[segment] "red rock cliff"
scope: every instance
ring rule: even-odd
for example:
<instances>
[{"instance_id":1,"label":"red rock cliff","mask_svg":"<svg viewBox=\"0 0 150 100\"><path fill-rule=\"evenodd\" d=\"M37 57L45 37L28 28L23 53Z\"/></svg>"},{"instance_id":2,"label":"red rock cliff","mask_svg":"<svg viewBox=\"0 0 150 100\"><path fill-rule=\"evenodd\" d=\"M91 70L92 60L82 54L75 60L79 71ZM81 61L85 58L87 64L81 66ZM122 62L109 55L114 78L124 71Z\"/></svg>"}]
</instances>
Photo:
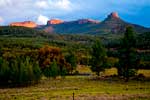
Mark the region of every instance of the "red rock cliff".
<instances>
[{"instance_id":1,"label":"red rock cliff","mask_svg":"<svg viewBox=\"0 0 150 100\"><path fill-rule=\"evenodd\" d=\"M56 24L60 24L64 22L63 20L56 19L52 19L48 21L47 24L48 25Z\"/></svg>"},{"instance_id":2,"label":"red rock cliff","mask_svg":"<svg viewBox=\"0 0 150 100\"><path fill-rule=\"evenodd\" d=\"M33 28L37 27L37 24L35 22L29 21L25 21L23 22L16 22L10 23L10 26L21 26L26 27Z\"/></svg>"}]
</instances>

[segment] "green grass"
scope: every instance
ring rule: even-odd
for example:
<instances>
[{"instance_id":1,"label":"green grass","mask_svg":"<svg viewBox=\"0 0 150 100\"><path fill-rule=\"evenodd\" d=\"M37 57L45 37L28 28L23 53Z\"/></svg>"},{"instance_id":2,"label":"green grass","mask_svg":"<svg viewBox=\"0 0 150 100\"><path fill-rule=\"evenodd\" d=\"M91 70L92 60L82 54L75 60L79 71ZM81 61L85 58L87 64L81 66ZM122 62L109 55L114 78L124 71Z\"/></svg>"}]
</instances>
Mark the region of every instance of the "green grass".
<instances>
[{"instance_id":1,"label":"green grass","mask_svg":"<svg viewBox=\"0 0 150 100\"><path fill-rule=\"evenodd\" d=\"M149 100L150 98L150 81L139 81L131 80L127 83L120 79L116 78L107 78L109 79L104 78L100 78L98 79L93 76L67 76L67 77L63 79L58 77L57 79L48 79L44 77L42 79L40 83L36 85L28 87L18 88L10 88L0 89L0 100L72 100L72 96L74 92L75 94L75 100L104 100L102 99L109 100L117 99L120 100L124 99L127 100ZM89 67L82 66L78 66L77 70L81 73L91 73ZM117 70L114 68L110 68L112 69L107 70L102 74L104 75L113 75L117 73ZM150 70L141 70L137 73L141 73L148 77L150 72Z\"/></svg>"},{"instance_id":2,"label":"green grass","mask_svg":"<svg viewBox=\"0 0 150 100\"><path fill-rule=\"evenodd\" d=\"M116 96L118 98L123 98L124 95L128 95L126 96L131 97L136 96L133 98L137 98L138 96L148 99L150 96L148 96L150 93L150 85L149 87L150 82L146 81L148 82L129 81L128 83L124 83L123 81L117 80L116 81L112 80L93 80L89 79L92 77L78 76L68 76L64 79L42 79L40 83L34 86L27 87L21 88L16 88L0 89L0 100L9 100L7 99L14 100L34 100L39 99L44 100L42 99L51 100L71 100L72 96L72 93L75 93L75 98L78 98L78 100L86 100L87 96L89 98L102 97L106 96L107 97L112 97Z\"/></svg>"}]
</instances>

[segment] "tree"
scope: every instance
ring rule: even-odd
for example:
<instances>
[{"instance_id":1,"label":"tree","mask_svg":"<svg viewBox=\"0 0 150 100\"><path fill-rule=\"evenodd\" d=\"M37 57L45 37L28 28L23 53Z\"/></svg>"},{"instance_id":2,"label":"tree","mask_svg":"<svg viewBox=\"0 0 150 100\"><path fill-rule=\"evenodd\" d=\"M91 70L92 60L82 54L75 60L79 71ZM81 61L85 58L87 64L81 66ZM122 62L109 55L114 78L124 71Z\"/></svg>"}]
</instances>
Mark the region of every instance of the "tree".
<instances>
[{"instance_id":1,"label":"tree","mask_svg":"<svg viewBox=\"0 0 150 100\"><path fill-rule=\"evenodd\" d=\"M73 70L75 70L77 66L77 59L74 53L70 51L69 53L70 54L66 56L66 60L71 66L70 72L73 73Z\"/></svg>"},{"instance_id":2,"label":"tree","mask_svg":"<svg viewBox=\"0 0 150 100\"><path fill-rule=\"evenodd\" d=\"M12 58L7 61L7 60L1 57L0 58L0 85L8 86L9 85L13 86L28 85L39 81L41 77L41 71L39 66L38 63L32 61L31 62L29 57L20 57Z\"/></svg>"},{"instance_id":3,"label":"tree","mask_svg":"<svg viewBox=\"0 0 150 100\"><path fill-rule=\"evenodd\" d=\"M55 77L59 75L59 71L56 61L54 60L50 66L51 70L50 69L51 74L50 72L51 76L52 77L57 78Z\"/></svg>"},{"instance_id":4,"label":"tree","mask_svg":"<svg viewBox=\"0 0 150 100\"><path fill-rule=\"evenodd\" d=\"M127 26L126 31L122 40L121 41L119 51L119 60L117 68L118 70L118 74L119 76L123 76L127 82L131 76L135 75L136 71L136 69L135 71L136 67L138 67L136 63L137 62L136 51L135 47L136 45L136 38L135 33L132 28L133 27L128 27Z\"/></svg>"},{"instance_id":5,"label":"tree","mask_svg":"<svg viewBox=\"0 0 150 100\"><path fill-rule=\"evenodd\" d=\"M44 70L44 75L47 77L51 77L56 78L56 76L58 76L60 74L59 71L56 61L55 60L52 62L53 63L49 65L51 66L47 66Z\"/></svg>"},{"instance_id":6,"label":"tree","mask_svg":"<svg viewBox=\"0 0 150 100\"><path fill-rule=\"evenodd\" d=\"M59 68L57 68L59 71L59 73L63 73L64 76L64 70L67 72L69 72L70 68L70 64L67 63L62 53L60 48L56 47L54 47L46 45L46 46L43 47L39 49L38 58L39 64L41 69L44 74L45 75L49 77L51 72L48 72L52 70L51 69L49 66L51 66L51 64L55 61L57 63L57 67Z\"/></svg>"},{"instance_id":7,"label":"tree","mask_svg":"<svg viewBox=\"0 0 150 100\"><path fill-rule=\"evenodd\" d=\"M93 45L92 48L91 57L92 55L91 61L90 59L91 65L90 63L91 67L91 69L94 73L95 71L98 76L99 76L101 71L105 71L104 70L106 67L106 53L105 49L101 43L101 41L100 40L96 40Z\"/></svg>"},{"instance_id":8,"label":"tree","mask_svg":"<svg viewBox=\"0 0 150 100\"><path fill-rule=\"evenodd\" d=\"M38 62L34 62L33 64L33 68L34 78L35 82L36 82L40 81L38 80L42 78L41 77L42 72L39 66Z\"/></svg>"}]
</instances>

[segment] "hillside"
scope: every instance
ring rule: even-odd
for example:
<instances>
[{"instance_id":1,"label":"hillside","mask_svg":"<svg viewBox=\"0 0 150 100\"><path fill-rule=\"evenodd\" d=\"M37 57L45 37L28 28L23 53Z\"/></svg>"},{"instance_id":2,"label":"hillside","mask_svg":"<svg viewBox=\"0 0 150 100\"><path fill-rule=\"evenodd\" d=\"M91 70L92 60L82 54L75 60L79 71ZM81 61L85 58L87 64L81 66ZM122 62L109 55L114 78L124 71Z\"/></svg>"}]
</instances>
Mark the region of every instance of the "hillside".
<instances>
[{"instance_id":1,"label":"hillside","mask_svg":"<svg viewBox=\"0 0 150 100\"><path fill-rule=\"evenodd\" d=\"M120 34L124 33L126 27L128 26L132 26L137 33L141 33L150 31L150 29L148 28L142 27L144 26L136 25L131 23L125 22L127 21L122 20L116 12L114 12L107 16L107 17L104 21L100 22L92 20L86 19L82 19L74 21L64 22L57 24L50 24L44 25L40 27L39 27L36 29L45 30L47 32L52 33L69 34L96 34L96 35L112 33L113 34Z\"/></svg>"},{"instance_id":2,"label":"hillside","mask_svg":"<svg viewBox=\"0 0 150 100\"><path fill-rule=\"evenodd\" d=\"M24 37L28 37L39 36L43 36L49 34L41 30L38 30L31 28L19 26L1 26L0 29L0 35L3 36L9 36Z\"/></svg>"}]
</instances>

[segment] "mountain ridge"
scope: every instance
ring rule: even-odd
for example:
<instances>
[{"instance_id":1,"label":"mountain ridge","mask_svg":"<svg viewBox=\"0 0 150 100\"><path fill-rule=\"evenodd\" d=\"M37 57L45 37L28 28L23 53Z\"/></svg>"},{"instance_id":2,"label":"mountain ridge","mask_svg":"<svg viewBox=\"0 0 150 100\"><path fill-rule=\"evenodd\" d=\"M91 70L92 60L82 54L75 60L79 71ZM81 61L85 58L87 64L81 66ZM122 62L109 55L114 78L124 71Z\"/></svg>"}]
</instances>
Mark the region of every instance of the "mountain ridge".
<instances>
[{"instance_id":1,"label":"mountain ridge","mask_svg":"<svg viewBox=\"0 0 150 100\"><path fill-rule=\"evenodd\" d=\"M73 21L65 21L58 19L54 19L48 20L46 25L37 25L36 27L32 27L39 30L43 30L49 33L53 33L66 34L107 34L111 33L116 34L120 34L124 33L126 27L128 26L132 26L137 33L141 33L150 31L150 28L146 28L146 27L134 24L127 22L120 18L120 17L117 12L112 12L102 21L95 20L91 19L80 19Z\"/></svg>"}]
</instances>

